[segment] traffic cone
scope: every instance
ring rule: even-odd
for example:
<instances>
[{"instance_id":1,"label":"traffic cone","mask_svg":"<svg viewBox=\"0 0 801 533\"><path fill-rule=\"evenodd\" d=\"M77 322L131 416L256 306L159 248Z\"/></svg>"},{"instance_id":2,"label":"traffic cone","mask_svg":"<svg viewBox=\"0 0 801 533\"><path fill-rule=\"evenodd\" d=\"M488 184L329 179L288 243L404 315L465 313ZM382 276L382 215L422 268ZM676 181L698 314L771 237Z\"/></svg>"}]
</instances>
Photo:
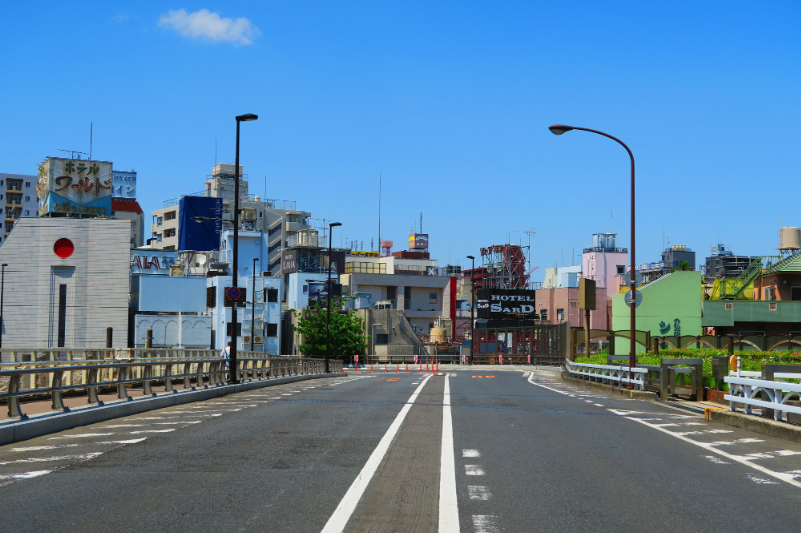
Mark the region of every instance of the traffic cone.
<instances>
[{"instance_id":1,"label":"traffic cone","mask_svg":"<svg viewBox=\"0 0 801 533\"><path fill-rule=\"evenodd\" d=\"M373 364L371 361L370 372L372 373L374 372L373 368Z\"/></svg>"},{"instance_id":2,"label":"traffic cone","mask_svg":"<svg viewBox=\"0 0 801 533\"><path fill-rule=\"evenodd\" d=\"M395 364L397 365L396 368L396 373L399 373L399 363Z\"/></svg>"},{"instance_id":3,"label":"traffic cone","mask_svg":"<svg viewBox=\"0 0 801 533\"><path fill-rule=\"evenodd\" d=\"M427 359L426 369L426 373L429 373L430 372L429 367L429 362Z\"/></svg>"},{"instance_id":4,"label":"traffic cone","mask_svg":"<svg viewBox=\"0 0 801 533\"><path fill-rule=\"evenodd\" d=\"M419 373L422 373L422 361L420 360L418 361L419 365Z\"/></svg>"},{"instance_id":5,"label":"traffic cone","mask_svg":"<svg viewBox=\"0 0 801 533\"><path fill-rule=\"evenodd\" d=\"M409 373L408 365L408 361L406 364L405 372L408 373Z\"/></svg>"},{"instance_id":6,"label":"traffic cone","mask_svg":"<svg viewBox=\"0 0 801 533\"><path fill-rule=\"evenodd\" d=\"M387 364L385 361L385 373L388 372L387 368Z\"/></svg>"}]
</instances>

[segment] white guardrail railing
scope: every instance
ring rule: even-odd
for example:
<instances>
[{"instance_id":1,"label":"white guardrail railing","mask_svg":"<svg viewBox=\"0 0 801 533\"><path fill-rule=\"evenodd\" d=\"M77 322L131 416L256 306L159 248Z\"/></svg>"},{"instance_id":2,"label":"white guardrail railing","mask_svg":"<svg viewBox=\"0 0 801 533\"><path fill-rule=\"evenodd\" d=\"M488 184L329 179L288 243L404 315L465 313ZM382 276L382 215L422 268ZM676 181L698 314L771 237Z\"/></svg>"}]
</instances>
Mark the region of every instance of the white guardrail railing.
<instances>
[{"instance_id":1,"label":"white guardrail railing","mask_svg":"<svg viewBox=\"0 0 801 533\"><path fill-rule=\"evenodd\" d=\"M785 403L794 397L797 399L801 397L801 384L788 382L783 380L792 379L796 380L801 379L801 373L776 373L773 381L761 379L761 373L752 371L740 371L740 378L734 373L723 379L729 386L730 392L724 396L725 400L730 402L730 411L737 411L737 405L742 403L745 414L752 414L753 407L773 410L773 418L778 421L784 421L783 413L792 413L801 415L801 407L789 405Z\"/></svg>"},{"instance_id":2,"label":"white guardrail railing","mask_svg":"<svg viewBox=\"0 0 801 533\"><path fill-rule=\"evenodd\" d=\"M611 385L624 386L628 387L629 383L633 383L635 390L644 390L644 378L649 370L645 368L635 367L630 371L628 366L618 365L605 365L578 363L566 361L567 370L571 376Z\"/></svg>"}]
</instances>

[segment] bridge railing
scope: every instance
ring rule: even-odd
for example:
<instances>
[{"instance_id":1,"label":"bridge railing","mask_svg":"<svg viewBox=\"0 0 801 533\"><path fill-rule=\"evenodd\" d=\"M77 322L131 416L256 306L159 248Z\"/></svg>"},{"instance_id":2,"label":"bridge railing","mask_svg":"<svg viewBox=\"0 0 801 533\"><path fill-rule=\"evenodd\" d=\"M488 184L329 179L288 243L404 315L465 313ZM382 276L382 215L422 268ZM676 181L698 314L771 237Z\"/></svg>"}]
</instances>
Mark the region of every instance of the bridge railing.
<instances>
[{"instance_id":1,"label":"bridge railing","mask_svg":"<svg viewBox=\"0 0 801 533\"><path fill-rule=\"evenodd\" d=\"M127 390L130 386L141 385L144 396L154 396L152 385L160 381L167 392L175 392L173 385L176 381L182 382L185 390L226 385L228 361L217 356L202 358L148 356L142 355L138 359L70 360L57 361L39 360L0 364L0 401L7 401L9 417L25 417L20 405L23 399L50 396L53 410L69 411L63 402L63 393L73 391L84 391L89 404L102 404L98 397L98 391L115 387L120 400L130 399ZM238 359L238 378L241 382L293 375L318 374L325 371L325 360L296 357L252 357L257 352L245 352ZM342 361L332 360L329 368L335 372L342 372ZM212 349L203 351L213 353Z\"/></svg>"},{"instance_id":2,"label":"bridge railing","mask_svg":"<svg viewBox=\"0 0 801 533\"><path fill-rule=\"evenodd\" d=\"M567 370L571 376L591 381L603 383L623 387L633 383L636 390L644 390L645 384L645 378L649 370L641 367L636 367L630 370L628 366L618 365L607 365L576 363L569 361L565 361Z\"/></svg>"}]
</instances>

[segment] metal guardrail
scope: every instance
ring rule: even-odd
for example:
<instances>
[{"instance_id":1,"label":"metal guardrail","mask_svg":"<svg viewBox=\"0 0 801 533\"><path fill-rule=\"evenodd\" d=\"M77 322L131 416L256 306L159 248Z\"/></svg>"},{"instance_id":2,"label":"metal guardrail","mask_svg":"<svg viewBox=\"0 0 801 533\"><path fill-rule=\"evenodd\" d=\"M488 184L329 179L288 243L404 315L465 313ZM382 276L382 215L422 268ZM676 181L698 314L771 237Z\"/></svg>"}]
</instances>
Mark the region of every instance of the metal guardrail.
<instances>
[{"instance_id":1,"label":"metal guardrail","mask_svg":"<svg viewBox=\"0 0 801 533\"><path fill-rule=\"evenodd\" d=\"M730 411L737 411L737 404L743 404L745 414L752 414L752 407L758 407L772 411L774 420L783 421L783 413L791 413L801 415L801 407L793 406L785 404L791 397L801 395L801 384L744 377L730 377L724 378L725 383L729 384L730 392L724 396L724 400L730 401ZM795 374L794 379L801 379L801 374ZM782 377L789 377L786 373Z\"/></svg>"},{"instance_id":2,"label":"metal guardrail","mask_svg":"<svg viewBox=\"0 0 801 533\"><path fill-rule=\"evenodd\" d=\"M577 363L569 361L565 361L570 376L597 382L623 387L633 383L635 390L645 390L645 377L649 370L641 367L636 367L630 370L628 366L618 365L604 365Z\"/></svg>"},{"instance_id":3,"label":"metal guardrail","mask_svg":"<svg viewBox=\"0 0 801 533\"><path fill-rule=\"evenodd\" d=\"M98 397L98 389L116 387L119 400L130 400L126 388L131 385L141 384L144 396L156 396L152 389L153 382L163 382L166 392L174 392L173 381L182 380L185 391L225 385L228 361L219 357L198 359L182 358L149 357L136 361L132 360L120 361L111 360L37 361L0 364L0 400L8 403L8 416L12 418L27 418L21 408L21 398L49 395L52 401L51 408L57 411L70 411L63 403L63 394L68 391L85 390L89 404L102 405ZM325 360L291 357L243 357L238 359L238 378L241 382L286 376L325 373ZM330 360L330 369L335 372L343 372L342 361ZM191 385L194 377L195 386Z\"/></svg>"}]
</instances>

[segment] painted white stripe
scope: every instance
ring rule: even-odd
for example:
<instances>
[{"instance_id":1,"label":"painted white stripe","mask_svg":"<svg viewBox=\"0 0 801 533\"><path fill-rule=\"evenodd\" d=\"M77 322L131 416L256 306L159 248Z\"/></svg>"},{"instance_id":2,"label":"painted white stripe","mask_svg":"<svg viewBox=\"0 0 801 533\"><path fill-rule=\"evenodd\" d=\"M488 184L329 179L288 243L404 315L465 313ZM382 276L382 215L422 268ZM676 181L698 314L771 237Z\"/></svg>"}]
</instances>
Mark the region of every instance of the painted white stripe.
<instances>
[{"instance_id":1,"label":"painted white stripe","mask_svg":"<svg viewBox=\"0 0 801 533\"><path fill-rule=\"evenodd\" d=\"M141 430L128 432L131 434L155 433L166 433L175 431L174 427L169 429L149 430Z\"/></svg>"},{"instance_id":2,"label":"painted white stripe","mask_svg":"<svg viewBox=\"0 0 801 533\"><path fill-rule=\"evenodd\" d=\"M51 470L43 470L39 471L35 471L27 472L19 474L5 475L0 475L0 480L6 480L13 479L11 480L20 479L28 479L40 476L47 474L51 472Z\"/></svg>"},{"instance_id":3,"label":"painted white stripe","mask_svg":"<svg viewBox=\"0 0 801 533\"><path fill-rule=\"evenodd\" d=\"M463 449L462 457L469 458L480 457L480 453L478 450L470 449Z\"/></svg>"},{"instance_id":4,"label":"painted white stripe","mask_svg":"<svg viewBox=\"0 0 801 533\"><path fill-rule=\"evenodd\" d=\"M801 488L801 482L795 480L795 476L789 473L785 473L775 472L762 466L728 453L715 447L712 443L704 443L695 441L687 437L682 436L639 419L631 417L624 417L650 427L691 444L698 446L723 457L754 469L765 474L795 486ZM744 440L757 440L755 439L741 439Z\"/></svg>"},{"instance_id":5,"label":"painted white stripe","mask_svg":"<svg viewBox=\"0 0 801 533\"><path fill-rule=\"evenodd\" d=\"M106 436L113 435L113 431L108 433L91 433L75 435L66 435L54 437L49 438L48 440L68 439L77 438L86 438L102 436Z\"/></svg>"},{"instance_id":6,"label":"painted white stripe","mask_svg":"<svg viewBox=\"0 0 801 533\"><path fill-rule=\"evenodd\" d=\"M17 460L0 462L0 466L3 466L11 464L36 463L43 462L47 462L67 460L87 460L102 455L103 452L96 452L92 453L58 456L39 458L29 458Z\"/></svg>"},{"instance_id":7,"label":"painted white stripe","mask_svg":"<svg viewBox=\"0 0 801 533\"><path fill-rule=\"evenodd\" d=\"M391 444L401 425L419 394L431 376L427 376L422 382L403 407L369 458L361 471L350 487L334 512L329 519L321 533L341 533L345 528L353 512Z\"/></svg>"},{"instance_id":8,"label":"painted white stripe","mask_svg":"<svg viewBox=\"0 0 801 533\"><path fill-rule=\"evenodd\" d=\"M491 494L487 486L468 486L468 493L471 500L480 500L485 501L491 499Z\"/></svg>"},{"instance_id":9,"label":"painted white stripe","mask_svg":"<svg viewBox=\"0 0 801 533\"><path fill-rule=\"evenodd\" d=\"M499 533L500 531L496 524L497 517L492 515L474 515L472 516L475 532L478 533Z\"/></svg>"},{"instance_id":10,"label":"painted white stripe","mask_svg":"<svg viewBox=\"0 0 801 533\"><path fill-rule=\"evenodd\" d=\"M446 375L444 385L443 412L440 483L439 520L439 533L460 533L456 485L455 456L451 407L451 400L448 375Z\"/></svg>"},{"instance_id":11,"label":"painted white stripe","mask_svg":"<svg viewBox=\"0 0 801 533\"><path fill-rule=\"evenodd\" d=\"M486 473L480 465L465 465L465 471L466 475L473 476L481 476Z\"/></svg>"},{"instance_id":12,"label":"painted white stripe","mask_svg":"<svg viewBox=\"0 0 801 533\"><path fill-rule=\"evenodd\" d=\"M774 481L765 479L752 474L747 474L748 478L750 479L756 483L761 484L773 485L777 485L778 483Z\"/></svg>"}]
</instances>

